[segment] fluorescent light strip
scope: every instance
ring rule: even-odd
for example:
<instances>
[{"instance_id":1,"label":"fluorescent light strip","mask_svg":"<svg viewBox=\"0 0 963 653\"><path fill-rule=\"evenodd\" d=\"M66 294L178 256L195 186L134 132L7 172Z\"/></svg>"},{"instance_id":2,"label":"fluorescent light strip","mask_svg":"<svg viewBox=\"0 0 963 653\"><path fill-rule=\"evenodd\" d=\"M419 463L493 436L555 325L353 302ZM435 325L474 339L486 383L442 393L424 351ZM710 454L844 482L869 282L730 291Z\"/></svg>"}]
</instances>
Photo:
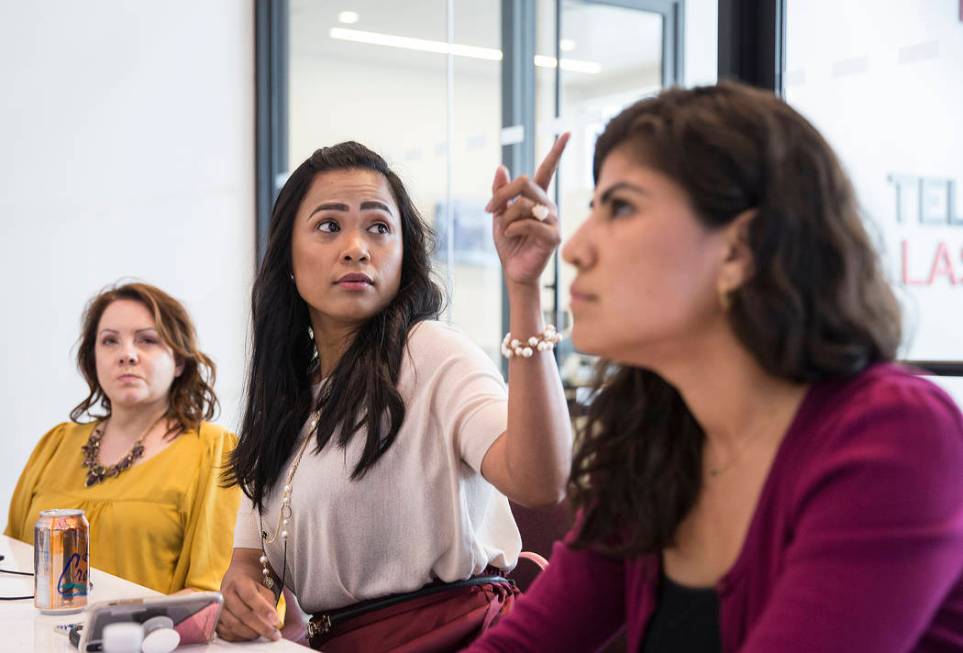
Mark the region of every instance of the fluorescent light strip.
<instances>
[{"instance_id":1,"label":"fluorescent light strip","mask_svg":"<svg viewBox=\"0 0 963 653\"><path fill-rule=\"evenodd\" d=\"M598 74L602 70L601 65L595 62L563 58L561 60L561 69L564 71L588 73L589 74ZM556 68L556 58L544 55L534 55L534 62L536 66L546 68Z\"/></svg>"},{"instance_id":2,"label":"fluorescent light strip","mask_svg":"<svg viewBox=\"0 0 963 653\"><path fill-rule=\"evenodd\" d=\"M502 61L503 53L497 49L463 45L445 42L335 27L330 29L329 35L332 39L441 54L495 61ZM594 62L562 58L561 70L594 74L601 72L601 65ZM546 68L556 68L556 60L553 56L535 55L534 62L536 66Z\"/></svg>"},{"instance_id":3,"label":"fluorescent light strip","mask_svg":"<svg viewBox=\"0 0 963 653\"><path fill-rule=\"evenodd\" d=\"M330 29L329 36L334 39L413 50L443 54L451 54L458 56L497 61L502 60L502 51L495 49L453 44L437 41L335 27Z\"/></svg>"}]
</instances>

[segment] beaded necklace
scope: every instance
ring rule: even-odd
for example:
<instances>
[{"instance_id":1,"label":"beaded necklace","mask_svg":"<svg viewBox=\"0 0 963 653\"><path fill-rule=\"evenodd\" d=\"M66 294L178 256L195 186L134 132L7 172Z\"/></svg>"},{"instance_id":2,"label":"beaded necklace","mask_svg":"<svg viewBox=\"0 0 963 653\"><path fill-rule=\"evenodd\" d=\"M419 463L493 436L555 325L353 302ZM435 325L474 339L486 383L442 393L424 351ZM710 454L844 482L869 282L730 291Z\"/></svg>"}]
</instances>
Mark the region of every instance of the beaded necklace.
<instances>
[{"instance_id":1,"label":"beaded necklace","mask_svg":"<svg viewBox=\"0 0 963 653\"><path fill-rule=\"evenodd\" d=\"M287 544L289 533L288 529L293 513L291 506L292 481L297 469L317 427L321 412L315 412L303 442L289 471L285 483L282 488L281 504L277 523L273 533L269 535L267 531L261 530L262 546L262 552L259 561L262 566L262 583L273 592L277 600L285 586L287 562ZM282 572L279 585L275 583L270 571L266 549L266 545L275 543L280 538L283 547L282 560Z\"/></svg>"},{"instance_id":2,"label":"beaded necklace","mask_svg":"<svg viewBox=\"0 0 963 653\"><path fill-rule=\"evenodd\" d=\"M91 487L109 478L115 477L131 467L143 454L145 449L144 444L146 437L165 416L163 415L152 423L148 428L134 443L131 449L120 461L113 465L105 467L99 463L99 453L101 440L105 432L108 419L98 424L93 430L86 443L80 447L84 453L83 466L88 469L85 487Z\"/></svg>"}]
</instances>

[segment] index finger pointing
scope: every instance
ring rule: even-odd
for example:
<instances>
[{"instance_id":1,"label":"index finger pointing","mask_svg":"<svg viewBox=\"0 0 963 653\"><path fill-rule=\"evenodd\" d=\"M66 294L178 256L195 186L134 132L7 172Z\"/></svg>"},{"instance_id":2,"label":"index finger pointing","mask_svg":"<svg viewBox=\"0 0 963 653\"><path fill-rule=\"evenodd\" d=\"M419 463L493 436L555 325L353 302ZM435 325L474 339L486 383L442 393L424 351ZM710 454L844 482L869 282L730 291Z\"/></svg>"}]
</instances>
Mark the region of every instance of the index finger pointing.
<instances>
[{"instance_id":1,"label":"index finger pointing","mask_svg":"<svg viewBox=\"0 0 963 653\"><path fill-rule=\"evenodd\" d=\"M551 149L540 164L538 169L533 177L533 181L544 190L547 190L553 176L556 170L561 156L570 138L571 132L565 132L558 137Z\"/></svg>"}]
</instances>

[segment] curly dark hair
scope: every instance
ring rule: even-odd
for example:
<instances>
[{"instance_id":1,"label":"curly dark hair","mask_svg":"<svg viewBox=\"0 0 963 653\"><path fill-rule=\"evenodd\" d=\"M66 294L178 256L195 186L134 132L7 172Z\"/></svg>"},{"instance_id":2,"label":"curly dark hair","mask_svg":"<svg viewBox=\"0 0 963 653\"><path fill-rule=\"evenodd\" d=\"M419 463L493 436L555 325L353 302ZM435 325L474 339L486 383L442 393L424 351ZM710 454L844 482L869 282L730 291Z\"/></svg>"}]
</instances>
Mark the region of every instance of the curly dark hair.
<instances>
[{"instance_id":1,"label":"curly dark hair","mask_svg":"<svg viewBox=\"0 0 963 653\"><path fill-rule=\"evenodd\" d=\"M82 330L77 353L77 365L89 388L89 395L71 411L70 418L78 423L85 414L94 419L103 419L111 415L111 403L101 387L97 377L95 351L98 325L106 308L116 300L129 300L141 303L152 315L158 335L172 349L176 362L183 365L183 371L172 382L166 416L172 423L167 436L198 429L202 421L213 419L218 411L218 401L213 389L216 377L216 367L213 361L199 349L194 325L187 311L180 302L155 286L136 282L106 288L90 300L85 309L82 320ZM102 414L92 414L91 409L99 405Z\"/></svg>"},{"instance_id":2,"label":"curly dark hair","mask_svg":"<svg viewBox=\"0 0 963 653\"><path fill-rule=\"evenodd\" d=\"M430 255L433 234L419 214L399 177L391 170L383 158L358 142L346 142L317 150L293 172L278 195L272 214L266 251L252 291L252 356L247 383L246 406L230 471L223 476L225 484L238 484L258 507L279 476L312 409L321 411L315 434L318 452L338 433L337 444L343 448L357 432L365 429L366 442L351 478L358 479L379 460L395 440L405 415L405 406L396 386L409 331L420 321L437 318L443 306L443 294L431 277ZM400 286L396 295L382 311L367 320L356 332L354 339L322 386L317 402L312 395L311 382L319 368L318 353L311 335L308 308L292 280L292 226L298 210L317 173L346 169L373 170L386 178L399 208L403 247Z\"/></svg>"},{"instance_id":3,"label":"curly dark hair","mask_svg":"<svg viewBox=\"0 0 963 653\"><path fill-rule=\"evenodd\" d=\"M604 160L617 147L669 177L685 190L699 219L709 228L721 228L749 209L756 209L747 237L754 259L754 275L732 293L728 319L741 344L768 374L802 384L855 375L874 363L894 359L900 340L900 310L862 221L852 186L830 146L806 119L773 94L732 82L687 90L674 88L633 104L609 122L596 144L593 167L596 183ZM701 488L704 433L677 390L653 371L603 361L599 371L596 396L580 436L569 487L574 504L583 511L575 543L622 555L653 553L670 546L680 522L692 508Z\"/></svg>"}]
</instances>

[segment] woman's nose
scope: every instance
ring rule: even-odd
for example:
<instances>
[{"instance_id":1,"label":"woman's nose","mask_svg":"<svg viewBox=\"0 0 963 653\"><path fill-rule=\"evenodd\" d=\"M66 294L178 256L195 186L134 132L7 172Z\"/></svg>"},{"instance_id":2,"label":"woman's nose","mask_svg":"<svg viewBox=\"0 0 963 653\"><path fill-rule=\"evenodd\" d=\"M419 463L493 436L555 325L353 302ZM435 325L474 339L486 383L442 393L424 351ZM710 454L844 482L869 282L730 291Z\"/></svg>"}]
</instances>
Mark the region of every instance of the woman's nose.
<instances>
[{"instance_id":1,"label":"woman's nose","mask_svg":"<svg viewBox=\"0 0 963 653\"><path fill-rule=\"evenodd\" d=\"M563 260L577 269L582 269L591 265L595 258L593 248L586 234L588 228L586 220L576 231L563 245L561 249L561 254Z\"/></svg>"},{"instance_id":2,"label":"woman's nose","mask_svg":"<svg viewBox=\"0 0 963 653\"><path fill-rule=\"evenodd\" d=\"M135 364L137 361L137 352L131 343L121 348L119 363L123 364Z\"/></svg>"},{"instance_id":3,"label":"woman's nose","mask_svg":"<svg viewBox=\"0 0 963 653\"><path fill-rule=\"evenodd\" d=\"M369 254L365 243L362 237L356 235L351 237L344 250L341 258L346 262L363 262L369 260Z\"/></svg>"}]
</instances>

